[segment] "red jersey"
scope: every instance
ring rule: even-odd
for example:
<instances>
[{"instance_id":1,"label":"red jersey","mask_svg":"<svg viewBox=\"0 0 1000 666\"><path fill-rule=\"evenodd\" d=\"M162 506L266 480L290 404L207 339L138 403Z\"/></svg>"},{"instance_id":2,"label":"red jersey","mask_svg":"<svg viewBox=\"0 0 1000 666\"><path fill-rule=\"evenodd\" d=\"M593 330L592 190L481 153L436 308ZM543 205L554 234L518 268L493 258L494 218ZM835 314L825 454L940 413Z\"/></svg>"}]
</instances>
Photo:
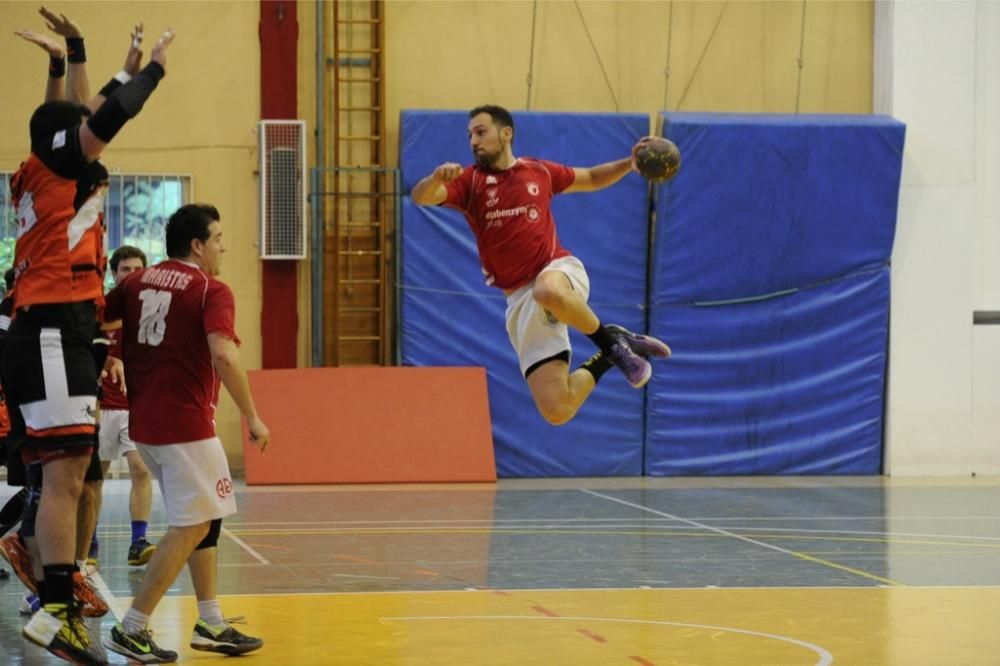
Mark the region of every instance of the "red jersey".
<instances>
[{"instance_id":1,"label":"red jersey","mask_svg":"<svg viewBox=\"0 0 1000 666\"><path fill-rule=\"evenodd\" d=\"M105 377L102 381L102 398L100 402L100 406L102 410L129 410L129 405L128 398L121 390L119 385L111 382L110 377ZM110 343L108 355L120 359L122 358L121 343L121 329L105 331Z\"/></svg>"},{"instance_id":2,"label":"red jersey","mask_svg":"<svg viewBox=\"0 0 1000 666\"><path fill-rule=\"evenodd\" d=\"M58 175L32 153L12 178L11 187L16 214L17 230L14 265L17 275L14 290L15 310L30 304L94 301L99 305L103 303L103 275L106 262L103 239L103 188L75 210L74 203L77 192L77 180Z\"/></svg>"},{"instance_id":3,"label":"red jersey","mask_svg":"<svg viewBox=\"0 0 1000 666\"><path fill-rule=\"evenodd\" d=\"M552 197L568 188L576 178L572 168L552 162L530 158L519 158L508 170L494 171L475 165L466 167L459 178L446 184L447 197L443 204L459 209L463 212L476 237L481 264L487 276L487 282L505 290L512 290L530 283L551 260L571 254L559 242L550 205Z\"/></svg>"},{"instance_id":4,"label":"red jersey","mask_svg":"<svg viewBox=\"0 0 1000 666\"><path fill-rule=\"evenodd\" d=\"M152 267L132 273L107 295L106 321L122 320L120 340L130 407L130 434L133 440L145 444L175 444L209 439L215 436L214 414L219 395L220 379L214 369L207 337L208 333L218 333L239 342L234 330L235 308L233 295L229 287L189 263L169 259Z\"/></svg>"}]
</instances>

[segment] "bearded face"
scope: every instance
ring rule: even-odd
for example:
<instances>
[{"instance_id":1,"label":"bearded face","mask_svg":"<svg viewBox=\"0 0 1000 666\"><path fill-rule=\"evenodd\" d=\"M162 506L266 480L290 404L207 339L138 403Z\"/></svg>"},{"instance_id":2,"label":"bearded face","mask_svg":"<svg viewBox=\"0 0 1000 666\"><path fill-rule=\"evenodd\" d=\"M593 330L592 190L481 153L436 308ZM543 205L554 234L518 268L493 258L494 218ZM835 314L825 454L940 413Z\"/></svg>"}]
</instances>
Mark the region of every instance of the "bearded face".
<instances>
[{"instance_id":1,"label":"bearded face","mask_svg":"<svg viewBox=\"0 0 1000 666\"><path fill-rule=\"evenodd\" d=\"M488 113L482 113L473 118L469 125L469 132L470 148L478 165L487 168L493 168L505 153L509 144L509 139L503 129L495 123Z\"/></svg>"}]
</instances>

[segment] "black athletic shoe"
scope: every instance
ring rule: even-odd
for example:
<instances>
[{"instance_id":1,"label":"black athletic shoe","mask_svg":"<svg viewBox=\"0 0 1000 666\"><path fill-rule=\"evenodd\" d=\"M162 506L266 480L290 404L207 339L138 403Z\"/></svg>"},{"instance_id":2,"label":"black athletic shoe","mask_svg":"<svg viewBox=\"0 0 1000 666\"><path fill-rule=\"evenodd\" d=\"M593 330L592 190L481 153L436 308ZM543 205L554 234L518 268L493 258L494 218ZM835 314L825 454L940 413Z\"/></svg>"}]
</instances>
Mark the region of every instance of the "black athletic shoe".
<instances>
[{"instance_id":1,"label":"black athletic shoe","mask_svg":"<svg viewBox=\"0 0 1000 666\"><path fill-rule=\"evenodd\" d=\"M152 544L144 537L141 537L132 543L128 551L128 556L127 561L130 566L142 566L149 562L156 550L156 546Z\"/></svg>"},{"instance_id":2,"label":"black athletic shoe","mask_svg":"<svg viewBox=\"0 0 1000 666\"><path fill-rule=\"evenodd\" d=\"M244 623L245 619L241 617L227 619L220 625L210 625L199 618L193 630L190 646L197 650L221 653L228 655L238 655L250 652L261 648L264 643L261 639L244 635L231 626L234 623Z\"/></svg>"},{"instance_id":3,"label":"black athletic shoe","mask_svg":"<svg viewBox=\"0 0 1000 666\"><path fill-rule=\"evenodd\" d=\"M152 638L152 631L147 628L137 632L128 633L119 622L110 631L110 638L104 641L104 646L112 651L144 664L172 663L177 661L178 656L176 652L165 650L156 645Z\"/></svg>"}]
</instances>

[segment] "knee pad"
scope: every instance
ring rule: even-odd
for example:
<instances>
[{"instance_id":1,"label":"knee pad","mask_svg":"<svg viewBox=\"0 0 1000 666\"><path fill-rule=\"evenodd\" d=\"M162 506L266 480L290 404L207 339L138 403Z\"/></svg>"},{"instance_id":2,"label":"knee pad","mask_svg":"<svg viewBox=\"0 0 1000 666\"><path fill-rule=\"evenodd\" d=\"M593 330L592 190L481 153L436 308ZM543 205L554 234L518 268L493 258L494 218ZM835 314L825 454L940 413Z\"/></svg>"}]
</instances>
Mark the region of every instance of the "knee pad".
<instances>
[{"instance_id":1,"label":"knee pad","mask_svg":"<svg viewBox=\"0 0 1000 666\"><path fill-rule=\"evenodd\" d=\"M221 531L222 518L211 521L208 534L196 548L197 550L216 547Z\"/></svg>"}]
</instances>

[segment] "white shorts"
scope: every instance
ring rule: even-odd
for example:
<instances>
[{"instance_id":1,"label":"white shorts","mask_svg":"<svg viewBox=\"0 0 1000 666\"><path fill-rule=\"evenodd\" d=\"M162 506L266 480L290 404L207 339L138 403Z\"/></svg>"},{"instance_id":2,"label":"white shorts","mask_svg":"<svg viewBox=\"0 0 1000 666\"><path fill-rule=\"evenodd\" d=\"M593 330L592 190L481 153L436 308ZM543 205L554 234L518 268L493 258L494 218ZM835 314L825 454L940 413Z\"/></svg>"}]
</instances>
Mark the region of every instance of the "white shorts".
<instances>
[{"instance_id":1,"label":"white shorts","mask_svg":"<svg viewBox=\"0 0 1000 666\"><path fill-rule=\"evenodd\" d=\"M534 364L564 352L571 353L568 327L545 311L533 298L534 281L511 293L507 298L506 322L509 338L518 357L522 376ZM589 278L583 265L576 257L568 256L552 260L541 272L557 271L566 275L574 289L587 301L590 289Z\"/></svg>"},{"instance_id":2,"label":"white shorts","mask_svg":"<svg viewBox=\"0 0 1000 666\"><path fill-rule=\"evenodd\" d=\"M131 451L135 451L136 447L129 436L129 410L102 410L100 415L99 434L99 457L102 462L111 462Z\"/></svg>"},{"instance_id":3,"label":"white shorts","mask_svg":"<svg viewBox=\"0 0 1000 666\"><path fill-rule=\"evenodd\" d=\"M148 445L137 442L137 449L150 472L159 484L164 501L169 525L178 527L194 525L231 515L237 511L232 479L223 446L218 436L210 439L187 443L164 445Z\"/></svg>"}]
</instances>

